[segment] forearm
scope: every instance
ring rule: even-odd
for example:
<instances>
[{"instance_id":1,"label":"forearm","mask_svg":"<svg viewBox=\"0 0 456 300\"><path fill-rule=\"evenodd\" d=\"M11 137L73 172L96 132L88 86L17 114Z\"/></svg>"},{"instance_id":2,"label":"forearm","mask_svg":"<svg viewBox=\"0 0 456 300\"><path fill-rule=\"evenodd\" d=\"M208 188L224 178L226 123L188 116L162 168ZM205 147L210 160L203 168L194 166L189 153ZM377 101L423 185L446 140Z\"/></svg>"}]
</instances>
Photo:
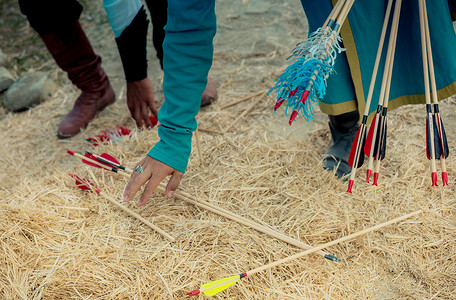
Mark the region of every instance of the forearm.
<instances>
[{"instance_id":1,"label":"forearm","mask_svg":"<svg viewBox=\"0 0 456 300\"><path fill-rule=\"evenodd\" d=\"M184 172L187 166L191 150L192 133L197 127L195 118L199 110L201 97L207 82L207 76L212 63L213 46L212 42L216 29L216 21L214 9L214 0L170 0L168 4L168 22L165 28L164 55L164 78L163 89L165 101L160 109L158 117L161 124L159 131L160 140L149 153L150 156L166 164L179 171Z\"/></svg>"}]
</instances>

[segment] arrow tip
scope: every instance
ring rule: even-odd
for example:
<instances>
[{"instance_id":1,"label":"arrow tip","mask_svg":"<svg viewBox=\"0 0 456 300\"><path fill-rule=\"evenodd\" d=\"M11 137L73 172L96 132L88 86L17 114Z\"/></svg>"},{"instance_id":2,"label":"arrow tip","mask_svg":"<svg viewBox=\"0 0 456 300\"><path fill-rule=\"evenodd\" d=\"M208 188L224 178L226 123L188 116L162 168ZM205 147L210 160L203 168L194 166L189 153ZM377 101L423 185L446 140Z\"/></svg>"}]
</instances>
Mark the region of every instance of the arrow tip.
<instances>
[{"instance_id":1,"label":"arrow tip","mask_svg":"<svg viewBox=\"0 0 456 300\"><path fill-rule=\"evenodd\" d=\"M291 126L296 117L298 113L298 111L296 110L294 110L291 115L289 122L290 127Z\"/></svg>"},{"instance_id":2,"label":"arrow tip","mask_svg":"<svg viewBox=\"0 0 456 300\"><path fill-rule=\"evenodd\" d=\"M283 104L284 100L283 98L279 98L274 107L274 111L275 111Z\"/></svg>"},{"instance_id":3,"label":"arrow tip","mask_svg":"<svg viewBox=\"0 0 456 300\"><path fill-rule=\"evenodd\" d=\"M352 189L354 182L354 180L349 180L349 183L348 188L346 192L348 193L352 193Z\"/></svg>"},{"instance_id":4,"label":"arrow tip","mask_svg":"<svg viewBox=\"0 0 456 300\"><path fill-rule=\"evenodd\" d=\"M187 293L188 296L194 296L199 294L200 292L200 291L198 288L197 290L193 290L193 291Z\"/></svg>"},{"instance_id":5,"label":"arrow tip","mask_svg":"<svg viewBox=\"0 0 456 300\"><path fill-rule=\"evenodd\" d=\"M431 176L432 180L432 186L438 186L437 181L437 174L436 172L432 172Z\"/></svg>"},{"instance_id":6,"label":"arrow tip","mask_svg":"<svg viewBox=\"0 0 456 300\"><path fill-rule=\"evenodd\" d=\"M378 186L378 182L379 174L380 173L376 172L374 174L374 180L373 185Z\"/></svg>"},{"instance_id":7,"label":"arrow tip","mask_svg":"<svg viewBox=\"0 0 456 300\"><path fill-rule=\"evenodd\" d=\"M67 148L67 153L69 153L69 154L74 156L75 154L76 153L72 151L68 149Z\"/></svg>"},{"instance_id":8,"label":"arrow tip","mask_svg":"<svg viewBox=\"0 0 456 300\"><path fill-rule=\"evenodd\" d=\"M324 257L329 260L337 262L339 262L342 260L340 259L339 258L335 256L330 254L326 254Z\"/></svg>"},{"instance_id":9,"label":"arrow tip","mask_svg":"<svg viewBox=\"0 0 456 300\"><path fill-rule=\"evenodd\" d=\"M372 173L372 170L371 169L367 169L367 172L366 183L370 183L369 180Z\"/></svg>"},{"instance_id":10,"label":"arrow tip","mask_svg":"<svg viewBox=\"0 0 456 300\"><path fill-rule=\"evenodd\" d=\"M300 101L304 104L306 104L306 101L309 95L309 91L307 90L305 90L302 95Z\"/></svg>"},{"instance_id":11,"label":"arrow tip","mask_svg":"<svg viewBox=\"0 0 456 300\"><path fill-rule=\"evenodd\" d=\"M442 172L442 176L443 186L448 185L446 186L450 185L448 183L448 177L447 172Z\"/></svg>"}]
</instances>

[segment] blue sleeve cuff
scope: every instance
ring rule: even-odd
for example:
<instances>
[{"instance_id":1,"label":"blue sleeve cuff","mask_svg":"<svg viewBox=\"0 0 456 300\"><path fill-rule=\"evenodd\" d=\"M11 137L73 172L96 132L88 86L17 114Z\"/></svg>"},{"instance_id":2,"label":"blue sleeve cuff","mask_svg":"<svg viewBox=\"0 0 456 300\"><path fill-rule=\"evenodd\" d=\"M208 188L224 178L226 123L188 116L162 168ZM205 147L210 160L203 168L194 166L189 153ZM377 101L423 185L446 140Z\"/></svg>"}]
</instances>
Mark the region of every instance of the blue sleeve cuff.
<instances>
[{"instance_id":1,"label":"blue sleeve cuff","mask_svg":"<svg viewBox=\"0 0 456 300\"><path fill-rule=\"evenodd\" d=\"M183 173L185 173L191 151L192 133L192 129L185 129L177 130L174 128L168 128L162 124L158 128L160 140L148 153L149 156Z\"/></svg>"},{"instance_id":2,"label":"blue sleeve cuff","mask_svg":"<svg viewBox=\"0 0 456 300\"><path fill-rule=\"evenodd\" d=\"M141 1L139 0L103 0L103 5L107 13L108 19L116 38L120 36L123 31L133 20L142 6Z\"/></svg>"}]
</instances>

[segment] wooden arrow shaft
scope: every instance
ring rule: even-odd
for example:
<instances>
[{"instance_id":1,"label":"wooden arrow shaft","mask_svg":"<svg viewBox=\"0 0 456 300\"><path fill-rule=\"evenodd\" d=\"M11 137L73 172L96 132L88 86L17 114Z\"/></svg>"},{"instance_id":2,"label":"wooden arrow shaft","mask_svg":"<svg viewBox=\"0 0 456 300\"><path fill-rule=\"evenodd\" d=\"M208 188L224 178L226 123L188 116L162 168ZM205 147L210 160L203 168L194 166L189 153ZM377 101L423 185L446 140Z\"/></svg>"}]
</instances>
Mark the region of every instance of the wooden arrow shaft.
<instances>
[{"instance_id":1,"label":"wooden arrow shaft","mask_svg":"<svg viewBox=\"0 0 456 300\"><path fill-rule=\"evenodd\" d=\"M279 260L252 270L246 272L248 277L261 271L274 267L279 265L296 259L302 257L306 255L320 250L340 243L349 240L353 239L357 237L379 229L386 226L396 223L416 215L422 212L422 210L418 210L413 212L391 220L366 229L360 231L338 239L316 247Z\"/></svg>"},{"instance_id":2,"label":"wooden arrow shaft","mask_svg":"<svg viewBox=\"0 0 456 300\"><path fill-rule=\"evenodd\" d=\"M184 201L203 208L212 212L239 223L271 236L302 249L312 249L312 246L309 245L272 229L252 221L213 204L209 202L201 200L189 194L182 191L176 191L173 195L177 198ZM95 160L86 157L81 155L79 156L95 164L100 166L104 166L99 162ZM165 193L166 188L164 183L160 183L157 188L160 192ZM123 172L119 170L117 173L129 178L130 174ZM329 254L322 251L315 253L324 257ZM130 171L131 169L126 168L127 171Z\"/></svg>"}]
</instances>

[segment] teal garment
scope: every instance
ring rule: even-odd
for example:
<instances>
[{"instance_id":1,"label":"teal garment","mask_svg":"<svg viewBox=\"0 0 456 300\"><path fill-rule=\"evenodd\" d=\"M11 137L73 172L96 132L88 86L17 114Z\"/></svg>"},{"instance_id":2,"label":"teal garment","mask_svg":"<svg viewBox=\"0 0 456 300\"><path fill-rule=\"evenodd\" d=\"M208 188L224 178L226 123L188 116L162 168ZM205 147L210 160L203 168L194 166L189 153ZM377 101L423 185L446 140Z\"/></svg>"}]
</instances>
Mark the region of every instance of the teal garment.
<instances>
[{"instance_id":1,"label":"teal garment","mask_svg":"<svg viewBox=\"0 0 456 300\"><path fill-rule=\"evenodd\" d=\"M164 72L163 89L165 100L159 111L158 118L161 124L158 129L160 140L150 151L148 155L181 172L185 172L188 162L191 150L192 132L197 129L196 116L199 111L201 100L201 96L206 86L208 73L212 63L213 49L212 41L216 31L215 0L168 0L168 22L165 28L165 39L163 45L164 54L163 65Z\"/></svg>"},{"instance_id":2,"label":"teal garment","mask_svg":"<svg viewBox=\"0 0 456 300\"><path fill-rule=\"evenodd\" d=\"M331 75L327 82L327 95L321 100L323 112L337 115L348 111L349 107L357 107L362 115L367 97L385 13L388 1L356 0L348 16L348 21L342 28L341 33L346 49L346 55L340 55L337 59L335 70L336 74ZM403 0L401 11L391 86L389 110L405 104L424 103L424 82L421 49L420 23L417 0ZM439 99L444 99L456 93L456 37L451 18L447 0L427 1L428 16L436 79ZM304 9L309 22L310 32L322 25L332 9L331 0L320 1L301 0ZM386 38L384 51L369 112L374 112L377 107L388 40Z\"/></svg>"}]
</instances>

